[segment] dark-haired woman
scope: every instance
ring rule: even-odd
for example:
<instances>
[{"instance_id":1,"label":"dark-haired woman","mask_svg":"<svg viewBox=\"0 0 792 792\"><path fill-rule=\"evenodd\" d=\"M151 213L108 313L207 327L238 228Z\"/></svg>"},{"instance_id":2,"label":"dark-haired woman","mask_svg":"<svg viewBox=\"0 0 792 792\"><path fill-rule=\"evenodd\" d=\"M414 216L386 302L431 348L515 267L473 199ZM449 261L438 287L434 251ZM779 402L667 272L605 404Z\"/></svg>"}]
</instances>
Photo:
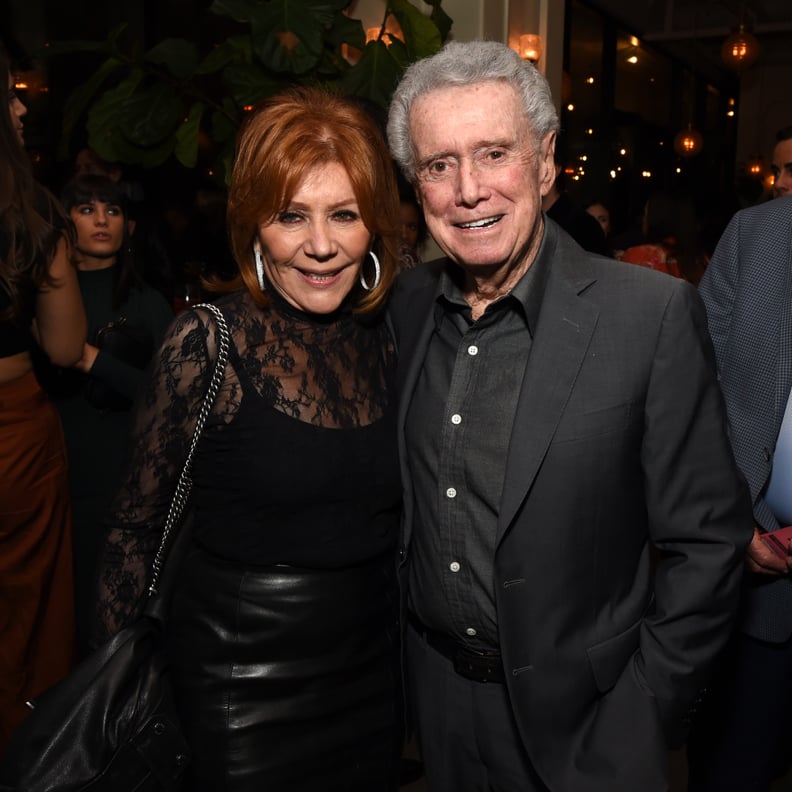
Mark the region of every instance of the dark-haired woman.
<instances>
[{"instance_id":1,"label":"dark-haired woman","mask_svg":"<svg viewBox=\"0 0 792 792\"><path fill-rule=\"evenodd\" d=\"M132 253L126 211L126 198L122 188L107 176L97 174L80 176L65 187L61 199L76 231L74 258L88 322L88 338L81 358L70 371L60 370L53 394L62 419L67 444L73 508L74 566L78 649L81 655L89 648L89 635L95 607L97 565L102 542L102 521L117 488L128 449L132 403L144 379L144 370L173 314L163 295L140 279Z\"/></svg>"},{"instance_id":2,"label":"dark-haired woman","mask_svg":"<svg viewBox=\"0 0 792 792\"><path fill-rule=\"evenodd\" d=\"M34 182L23 144L24 105L17 96L7 60L0 53L0 81L8 86L7 110L0 112L0 754L14 729L29 711L25 703L67 674L73 660L74 632L71 556L71 523L65 449L59 416L33 374L32 354L37 342L54 364L69 366L80 358L87 330L76 275L69 259L65 217L53 199Z\"/></svg>"}]
</instances>

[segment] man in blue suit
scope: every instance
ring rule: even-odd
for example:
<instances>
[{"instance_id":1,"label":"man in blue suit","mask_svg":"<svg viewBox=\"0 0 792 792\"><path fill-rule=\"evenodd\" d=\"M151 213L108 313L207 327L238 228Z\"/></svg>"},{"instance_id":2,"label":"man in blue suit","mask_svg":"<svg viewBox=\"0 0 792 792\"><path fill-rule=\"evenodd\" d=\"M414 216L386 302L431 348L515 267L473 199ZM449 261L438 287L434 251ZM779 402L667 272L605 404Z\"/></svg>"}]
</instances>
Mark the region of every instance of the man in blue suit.
<instances>
[{"instance_id":1,"label":"man in blue suit","mask_svg":"<svg viewBox=\"0 0 792 792\"><path fill-rule=\"evenodd\" d=\"M558 120L547 83L536 69L496 42L449 43L439 54L410 66L395 93L387 126L392 152L417 192L431 233L446 258L407 272L392 302L392 318L399 351L399 436L405 497L401 577L408 691L431 792L666 792L668 746L679 745L711 667L731 632L742 572L742 558L753 529L749 499L731 452L703 306L694 288L679 279L588 253L540 210L554 177L554 149Z\"/></svg>"},{"instance_id":2,"label":"man in blue suit","mask_svg":"<svg viewBox=\"0 0 792 792\"><path fill-rule=\"evenodd\" d=\"M750 486L755 524L754 535L747 552L739 630L728 652L692 735L689 754L691 792L766 792L772 780L789 765L792 730L792 580L789 575L792 559L777 556L760 537L792 522L792 249L792 197L781 198L737 213L724 233L700 285L716 353L720 381L727 407L731 440L736 459Z\"/></svg>"}]
</instances>

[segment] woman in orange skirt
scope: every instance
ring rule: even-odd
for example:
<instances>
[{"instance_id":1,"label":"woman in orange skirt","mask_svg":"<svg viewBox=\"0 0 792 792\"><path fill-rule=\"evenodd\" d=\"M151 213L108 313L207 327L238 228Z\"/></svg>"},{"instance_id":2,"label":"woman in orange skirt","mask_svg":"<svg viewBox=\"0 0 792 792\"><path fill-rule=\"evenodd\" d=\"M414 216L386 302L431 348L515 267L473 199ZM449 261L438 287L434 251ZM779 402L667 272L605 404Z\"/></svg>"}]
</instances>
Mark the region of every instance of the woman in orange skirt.
<instances>
[{"instance_id":1,"label":"woman in orange skirt","mask_svg":"<svg viewBox=\"0 0 792 792\"><path fill-rule=\"evenodd\" d=\"M0 79L8 82L8 112L0 112L0 755L12 733L28 710L24 704L69 672L74 650L74 630L70 510L65 449L59 417L38 384L32 370L31 351L37 342L53 362L63 366L74 365L83 355L86 324L75 270L70 261L62 211L34 181L23 146L22 130L25 108L17 96L7 62L0 52Z\"/></svg>"}]
</instances>

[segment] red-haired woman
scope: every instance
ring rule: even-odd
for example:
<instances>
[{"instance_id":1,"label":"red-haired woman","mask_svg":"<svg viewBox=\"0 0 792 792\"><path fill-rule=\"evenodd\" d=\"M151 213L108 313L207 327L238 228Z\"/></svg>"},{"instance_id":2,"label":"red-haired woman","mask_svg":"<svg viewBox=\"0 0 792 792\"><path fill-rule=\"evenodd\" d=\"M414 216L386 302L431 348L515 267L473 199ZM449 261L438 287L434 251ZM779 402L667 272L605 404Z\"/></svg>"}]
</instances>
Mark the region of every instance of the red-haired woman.
<instances>
[{"instance_id":1,"label":"red-haired woman","mask_svg":"<svg viewBox=\"0 0 792 792\"><path fill-rule=\"evenodd\" d=\"M228 224L239 276L217 303L229 323L233 341L223 386L198 449L193 471L194 538L176 587L169 632L177 700L194 757L186 786L191 790L385 790L393 787L398 733L395 567L394 553L400 509L400 489L391 380L395 355L384 320L383 306L396 272L400 241L397 191L390 157L376 125L357 105L315 89L297 89L269 100L253 114L241 132L229 195ZM216 335L207 313L190 309L171 324L136 418L136 444L127 479L114 505L100 584L100 611L105 633L112 634L138 609L150 561L216 353Z\"/></svg>"},{"instance_id":2,"label":"red-haired woman","mask_svg":"<svg viewBox=\"0 0 792 792\"><path fill-rule=\"evenodd\" d=\"M80 359L87 330L76 273L69 260L64 216L53 200L35 184L23 145L23 119L26 109L16 94L8 62L0 53L0 79L8 88L8 111L0 112L0 754L13 730L28 712L24 702L42 692L68 672L75 647L71 558L71 521L65 450L60 419L33 375L31 353L37 341L52 361L66 367Z\"/></svg>"}]
</instances>

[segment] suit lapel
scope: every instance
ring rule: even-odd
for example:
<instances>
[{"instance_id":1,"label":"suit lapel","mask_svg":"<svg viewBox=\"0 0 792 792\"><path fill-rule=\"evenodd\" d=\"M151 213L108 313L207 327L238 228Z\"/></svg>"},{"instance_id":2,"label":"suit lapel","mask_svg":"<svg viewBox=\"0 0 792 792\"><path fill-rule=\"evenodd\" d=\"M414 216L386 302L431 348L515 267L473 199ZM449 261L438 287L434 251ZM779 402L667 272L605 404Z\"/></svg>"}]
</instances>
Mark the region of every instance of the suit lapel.
<instances>
[{"instance_id":1,"label":"suit lapel","mask_svg":"<svg viewBox=\"0 0 792 792\"><path fill-rule=\"evenodd\" d=\"M421 288L411 293L402 308L405 314L401 319L400 325L402 329L401 337L399 341L399 364L397 376L397 391L399 395L398 418L398 443L404 487L404 544L408 546L412 527L413 490L412 479L406 448L406 418L421 371L426 353L435 325L433 302L437 287L437 282L435 278ZM422 317L422 322L409 322L409 316Z\"/></svg>"},{"instance_id":2,"label":"suit lapel","mask_svg":"<svg viewBox=\"0 0 792 792\"><path fill-rule=\"evenodd\" d=\"M568 249L565 243L560 241L546 288L536 332L517 405L506 467L496 540L500 542L525 498L540 467L570 396L591 340L599 315L599 308L579 295L594 280L582 252Z\"/></svg>"},{"instance_id":3,"label":"suit lapel","mask_svg":"<svg viewBox=\"0 0 792 792\"><path fill-rule=\"evenodd\" d=\"M412 293L409 300L409 312L411 316L423 317L421 323L413 323L403 319L401 323L403 328L402 335L399 344L399 355L400 363L407 363L399 366L397 378L397 391L400 396L398 415L398 423L402 437L403 436L407 413L422 367L427 348L435 325L433 302L437 287L436 282L425 285L421 291Z\"/></svg>"}]
</instances>

